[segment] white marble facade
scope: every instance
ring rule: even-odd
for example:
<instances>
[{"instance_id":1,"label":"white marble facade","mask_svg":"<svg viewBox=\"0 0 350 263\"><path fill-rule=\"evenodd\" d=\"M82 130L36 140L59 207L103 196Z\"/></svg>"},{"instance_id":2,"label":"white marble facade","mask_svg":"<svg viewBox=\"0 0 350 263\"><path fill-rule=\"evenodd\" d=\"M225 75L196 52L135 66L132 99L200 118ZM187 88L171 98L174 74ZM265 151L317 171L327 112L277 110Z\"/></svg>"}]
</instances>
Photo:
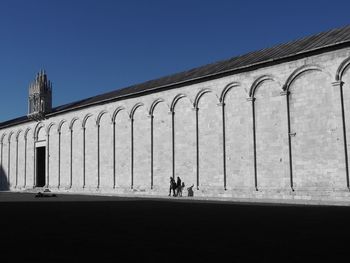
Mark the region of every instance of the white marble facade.
<instances>
[{"instance_id":1,"label":"white marble facade","mask_svg":"<svg viewBox=\"0 0 350 263\"><path fill-rule=\"evenodd\" d=\"M89 192L124 194L168 195L169 176L180 176L187 186L193 185L197 196L215 197L284 198L307 198L314 193L322 195L324 199L341 198L349 194L348 155L350 132L350 47L330 51L244 72L163 91L159 90L149 94L102 103L69 111L48 114L44 120L27 122L0 128L0 169L3 187L8 183L10 190L22 191L37 186L37 164L36 147L45 146L45 186L54 191Z\"/></svg>"}]
</instances>

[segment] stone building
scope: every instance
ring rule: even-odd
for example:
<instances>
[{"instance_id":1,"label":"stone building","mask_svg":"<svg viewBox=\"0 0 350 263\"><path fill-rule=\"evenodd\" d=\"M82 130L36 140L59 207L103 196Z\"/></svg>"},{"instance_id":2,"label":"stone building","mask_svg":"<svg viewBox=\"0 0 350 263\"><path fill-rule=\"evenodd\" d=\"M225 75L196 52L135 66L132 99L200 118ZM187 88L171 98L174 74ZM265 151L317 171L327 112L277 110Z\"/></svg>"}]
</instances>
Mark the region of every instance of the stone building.
<instances>
[{"instance_id":1,"label":"stone building","mask_svg":"<svg viewBox=\"0 0 350 263\"><path fill-rule=\"evenodd\" d=\"M194 185L195 196L221 197L270 198L335 200L349 197L349 169L350 107L350 25L262 50L114 91L58 107L51 108L51 85L45 72L40 72L30 86L28 116L0 123L0 175L2 190L27 191L31 189L46 187L54 191L121 194L168 195L169 176L180 176L187 186Z\"/></svg>"}]
</instances>

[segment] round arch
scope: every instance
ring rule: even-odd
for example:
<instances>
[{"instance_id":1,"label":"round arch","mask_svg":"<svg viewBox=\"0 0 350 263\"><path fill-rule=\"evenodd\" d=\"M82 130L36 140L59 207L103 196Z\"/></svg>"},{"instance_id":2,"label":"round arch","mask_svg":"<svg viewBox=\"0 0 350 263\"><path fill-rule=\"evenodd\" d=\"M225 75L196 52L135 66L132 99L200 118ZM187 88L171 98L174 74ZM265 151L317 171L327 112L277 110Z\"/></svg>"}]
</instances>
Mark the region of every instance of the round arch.
<instances>
[{"instance_id":1,"label":"round arch","mask_svg":"<svg viewBox=\"0 0 350 263\"><path fill-rule=\"evenodd\" d=\"M298 68L292 72L292 73L287 79L283 87L284 92L285 91L289 91L289 89L293 82L299 77L307 72L314 71L326 72L320 66L316 65L305 65L303 66ZM327 71L326 74L327 72L329 76L330 75Z\"/></svg>"},{"instance_id":2,"label":"round arch","mask_svg":"<svg viewBox=\"0 0 350 263\"><path fill-rule=\"evenodd\" d=\"M85 115L82 121L82 128L84 128L85 129L87 121L92 115L93 114L89 113Z\"/></svg>"},{"instance_id":3,"label":"round arch","mask_svg":"<svg viewBox=\"0 0 350 263\"><path fill-rule=\"evenodd\" d=\"M47 126L46 130L46 134L49 135L51 129L55 124L56 123L52 122Z\"/></svg>"},{"instance_id":4,"label":"round arch","mask_svg":"<svg viewBox=\"0 0 350 263\"><path fill-rule=\"evenodd\" d=\"M22 133L22 129L21 129L17 131L16 136L16 137L17 142L21 133Z\"/></svg>"},{"instance_id":5,"label":"round arch","mask_svg":"<svg viewBox=\"0 0 350 263\"><path fill-rule=\"evenodd\" d=\"M342 62L338 68L336 72L335 80L337 81L341 81L343 77L344 73L349 66L350 64L350 57L349 57L343 61Z\"/></svg>"},{"instance_id":6,"label":"round arch","mask_svg":"<svg viewBox=\"0 0 350 263\"><path fill-rule=\"evenodd\" d=\"M191 100L190 100L186 94L181 93L177 95L176 95L173 100L170 107L170 111L173 112L174 112L175 108L176 105L179 100L183 98L188 98L188 99L193 106L193 104Z\"/></svg>"},{"instance_id":7,"label":"round arch","mask_svg":"<svg viewBox=\"0 0 350 263\"><path fill-rule=\"evenodd\" d=\"M14 133L15 132L11 131L8 136L8 143L12 142L11 141L11 138Z\"/></svg>"},{"instance_id":8,"label":"round arch","mask_svg":"<svg viewBox=\"0 0 350 263\"><path fill-rule=\"evenodd\" d=\"M111 119L112 123L115 123L116 118L120 111L121 111L125 109L123 106L120 106L116 108L113 113Z\"/></svg>"},{"instance_id":9,"label":"round arch","mask_svg":"<svg viewBox=\"0 0 350 263\"><path fill-rule=\"evenodd\" d=\"M39 132L45 125L41 122L39 122L35 127L33 136L35 141L36 140L37 140Z\"/></svg>"},{"instance_id":10,"label":"round arch","mask_svg":"<svg viewBox=\"0 0 350 263\"><path fill-rule=\"evenodd\" d=\"M29 128L27 128L24 133L24 139L27 140L27 138L28 134L31 129Z\"/></svg>"},{"instance_id":11,"label":"round arch","mask_svg":"<svg viewBox=\"0 0 350 263\"><path fill-rule=\"evenodd\" d=\"M57 130L60 134L63 124L66 123L68 122L64 119L60 121L58 125L58 126Z\"/></svg>"},{"instance_id":12,"label":"round arch","mask_svg":"<svg viewBox=\"0 0 350 263\"><path fill-rule=\"evenodd\" d=\"M196 96L193 104L194 108L198 108L198 105L201 98L204 94L208 93L212 93L212 90L207 88L205 89L203 89L198 92Z\"/></svg>"},{"instance_id":13,"label":"round arch","mask_svg":"<svg viewBox=\"0 0 350 263\"><path fill-rule=\"evenodd\" d=\"M144 106L144 104L142 103L138 103L134 105L130 112L129 117L131 119L133 119L135 112L138 108Z\"/></svg>"},{"instance_id":14,"label":"round arch","mask_svg":"<svg viewBox=\"0 0 350 263\"><path fill-rule=\"evenodd\" d=\"M257 89L258 89L258 87L262 85L262 83L266 82L267 81L276 81L278 84L278 82L274 76L270 75L265 75L258 77L253 83L249 91L249 94L248 94L250 98L254 97Z\"/></svg>"},{"instance_id":15,"label":"round arch","mask_svg":"<svg viewBox=\"0 0 350 263\"><path fill-rule=\"evenodd\" d=\"M73 117L69 124L69 130L72 130L75 122L79 120L79 118L77 117Z\"/></svg>"},{"instance_id":16,"label":"round arch","mask_svg":"<svg viewBox=\"0 0 350 263\"><path fill-rule=\"evenodd\" d=\"M238 82L232 82L225 86L225 87L222 92L221 91L220 97L219 99L222 104L223 102L224 104L225 100L227 94L232 88L241 86L242 85Z\"/></svg>"},{"instance_id":17,"label":"round arch","mask_svg":"<svg viewBox=\"0 0 350 263\"><path fill-rule=\"evenodd\" d=\"M102 110L98 115L96 118L96 125L99 126L100 124L101 119L103 115L107 113L107 111L106 110Z\"/></svg>"},{"instance_id":18,"label":"round arch","mask_svg":"<svg viewBox=\"0 0 350 263\"><path fill-rule=\"evenodd\" d=\"M3 143L4 139L5 138L7 134L5 133L3 133L0 139L0 143Z\"/></svg>"},{"instance_id":19,"label":"round arch","mask_svg":"<svg viewBox=\"0 0 350 263\"><path fill-rule=\"evenodd\" d=\"M157 105L162 102L163 102L165 101L161 98L159 98L155 100L150 107L149 111L149 115L152 116L153 116L154 110Z\"/></svg>"}]
</instances>

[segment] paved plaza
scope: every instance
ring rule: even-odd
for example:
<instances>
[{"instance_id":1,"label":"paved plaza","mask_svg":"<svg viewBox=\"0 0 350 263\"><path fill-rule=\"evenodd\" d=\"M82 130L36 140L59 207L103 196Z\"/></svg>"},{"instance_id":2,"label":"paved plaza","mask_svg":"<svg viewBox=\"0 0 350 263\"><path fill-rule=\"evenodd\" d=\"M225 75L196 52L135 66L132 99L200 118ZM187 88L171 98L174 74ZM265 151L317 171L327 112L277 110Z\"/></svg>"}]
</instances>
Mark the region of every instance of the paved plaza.
<instances>
[{"instance_id":1,"label":"paved plaza","mask_svg":"<svg viewBox=\"0 0 350 263\"><path fill-rule=\"evenodd\" d=\"M198 262L210 259L217 262L245 262L253 260L260 262L303 262L307 260L322 260L333 261L347 258L350 215L350 208L342 206L291 205L259 203L253 204L241 202L227 202L170 198L129 198L101 196L66 195L59 194L55 197L35 198L35 193L0 193L1 254L0 262L78 262L90 260L94 262L130 262L134 261L173 262Z\"/></svg>"}]
</instances>

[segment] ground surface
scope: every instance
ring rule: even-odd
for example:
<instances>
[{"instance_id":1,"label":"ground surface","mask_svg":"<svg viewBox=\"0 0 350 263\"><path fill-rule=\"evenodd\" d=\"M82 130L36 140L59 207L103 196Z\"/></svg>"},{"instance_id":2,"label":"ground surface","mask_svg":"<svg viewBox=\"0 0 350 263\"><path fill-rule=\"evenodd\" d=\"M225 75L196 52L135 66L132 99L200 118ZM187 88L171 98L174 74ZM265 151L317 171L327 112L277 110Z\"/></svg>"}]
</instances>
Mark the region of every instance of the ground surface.
<instances>
[{"instance_id":1,"label":"ground surface","mask_svg":"<svg viewBox=\"0 0 350 263\"><path fill-rule=\"evenodd\" d=\"M321 259L334 262L347 259L349 254L350 238L350 207L333 206L278 205L196 201L183 200L179 198L155 199L108 197L96 197L72 195L59 195L55 198L35 198L34 194L0 193L0 223L1 227L0 242L0 262L82 262L86 261L97 262L150 262L198 262L210 260L214 262L246 262L254 260L256 262L302 262Z\"/></svg>"}]
</instances>

